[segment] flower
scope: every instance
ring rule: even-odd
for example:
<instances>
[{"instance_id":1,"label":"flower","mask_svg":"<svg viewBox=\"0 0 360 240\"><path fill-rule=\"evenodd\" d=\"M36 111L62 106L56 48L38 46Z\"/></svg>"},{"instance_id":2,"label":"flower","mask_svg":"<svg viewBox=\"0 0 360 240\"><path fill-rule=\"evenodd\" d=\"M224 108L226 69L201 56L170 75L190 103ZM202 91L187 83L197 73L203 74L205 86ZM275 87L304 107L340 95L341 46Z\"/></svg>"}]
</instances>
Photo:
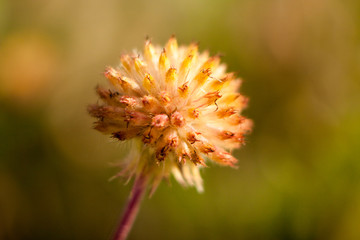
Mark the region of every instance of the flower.
<instances>
[{"instance_id":1,"label":"flower","mask_svg":"<svg viewBox=\"0 0 360 240\"><path fill-rule=\"evenodd\" d=\"M167 178L172 173L178 182L184 185L194 185L199 191L203 190L199 169L204 166L209 159L217 163L234 167L237 160L228 152L244 144L244 135L251 131L252 121L239 114L247 106L248 99L237 92L241 84L241 80L235 77L235 73L226 73L226 66L220 63L220 55L210 57L208 52L198 53L198 44L193 43L188 46L178 46L176 38L171 37L164 48L151 44L150 39L146 41L143 54L125 54L120 57L121 65L116 69L110 67L106 68L105 75L112 85L111 89L101 87L97 87L97 92L103 103L90 105L88 110L90 114L99 120L95 123L95 129L121 141L131 140L132 144L139 146L133 148L119 175L132 176L148 175L151 180L153 192L163 178Z\"/></svg>"}]
</instances>

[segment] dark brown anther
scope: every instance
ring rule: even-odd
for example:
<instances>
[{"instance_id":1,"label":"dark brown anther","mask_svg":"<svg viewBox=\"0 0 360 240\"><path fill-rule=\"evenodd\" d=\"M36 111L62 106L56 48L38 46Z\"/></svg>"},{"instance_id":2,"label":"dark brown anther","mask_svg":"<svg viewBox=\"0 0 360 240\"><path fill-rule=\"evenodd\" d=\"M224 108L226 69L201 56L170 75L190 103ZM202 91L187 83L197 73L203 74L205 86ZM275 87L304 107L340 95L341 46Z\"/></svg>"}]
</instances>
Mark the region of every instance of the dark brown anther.
<instances>
[{"instance_id":1,"label":"dark brown anther","mask_svg":"<svg viewBox=\"0 0 360 240\"><path fill-rule=\"evenodd\" d=\"M167 153L169 149L169 145L166 145L164 146L159 150L156 152L156 158L159 162L164 161L167 155Z\"/></svg>"},{"instance_id":2,"label":"dark brown anther","mask_svg":"<svg viewBox=\"0 0 360 240\"><path fill-rule=\"evenodd\" d=\"M191 160L195 165L199 164L205 166L206 166L204 159L195 151L193 151L191 155Z\"/></svg>"},{"instance_id":3,"label":"dark brown anther","mask_svg":"<svg viewBox=\"0 0 360 240\"><path fill-rule=\"evenodd\" d=\"M127 139L126 137L126 133L124 131L121 131L113 133L113 137L119 139L117 140L123 141Z\"/></svg>"},{"instance_id":4,"label":"dark brown anther","mask_svg":"<svg viewBox=\"0 0 360 240\"><path fill-rule=\"evenodd\" d=\"M192 144L193 144L197 141L199 141L197 138L196 134L193 132L188 132L186 138L187 136L187 140Z\"/></svg>"},{"instance_id":5,"label":"dark brown anther","mask_svg":"<svg viewBox=\"0 0 360 240\"><path fill-rule=\"evenodd\" d=\"M208 143L202 143L199 147L200 151L206 154L211 153L216 151L214 150L216 150L214 146Z\"/></svg>"},{"instance_id":6,"label":"dark brown anther","mask_svg":"<svg viewBox=\"0 0 360 240\"><path fill-rule=\"evenodd\" d=\"M149 127L151 128L146 129L143 134L143 138L142 139L143 143L148 144L150 144L152 142L153 138L152 134L151 134L153 127Z\"/></svg>"},{"instance_id":7,"label":"dark brown anther","mask_svg":"<svg viewBox=\"0 0 360 240\"><path fill-rule=\"evenodd\" d=\"M235 134L234 133L230 131L225 130L220 133L220 138L223 140L229 139L234 137Z\"/></svg>"}]
</instances>

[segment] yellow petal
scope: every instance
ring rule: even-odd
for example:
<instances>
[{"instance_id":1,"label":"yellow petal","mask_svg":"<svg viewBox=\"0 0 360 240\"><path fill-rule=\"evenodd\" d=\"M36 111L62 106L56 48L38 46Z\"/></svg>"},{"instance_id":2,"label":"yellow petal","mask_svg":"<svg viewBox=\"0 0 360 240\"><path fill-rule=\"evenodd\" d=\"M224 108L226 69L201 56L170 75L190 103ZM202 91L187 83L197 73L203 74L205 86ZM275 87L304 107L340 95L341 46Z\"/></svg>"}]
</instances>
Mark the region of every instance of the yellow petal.
<instances>
[{"instance_id":1,"label":"yellow petal","mask_svg":"<svg viewBox=\"0 0 360 240\"><path fill-rule=\"evenodd\" d=\"M120 58L121 63L124 68L129 72L131 72L131 57L129 55L125 54L124 56L123 54Z\"/></svg>"},{"instance_id":2,"label":"yellow petal","mask_svg":"<svg viewBox=\"0 0 360 240\"><path fill-rule=\"evenodd\" d=\"M161 54L160 53L159 62L159 69L160 73L164 75L169 68L170 68L170 63L168 57L167 57L165 49L164 48Z\"/></svg>"},{"instance_id":3,"label":"yellow petal","mask_svg":"<svg viewBox=\"0 0 360 240\"><path fill-rule=\"evenodd\" d=\"M172 36L169 40L166 45L166 51L168 52L170 56L174 56L177 55L178 49L178 44L176 39L175 36Z\"/></svg>"},{"instance_id":4,"label":"yellow petal","mask_svg":"<svg viewBox=\"0 0 360 240\"><path fill-rule=\"evenodd\" d=\"M152 88L153 90L155 86L155 81L153 77L148 73L146 73L143 81L143 87L149 92L151 92Z\"/></svg>"},{"instance_id":5,"label":"yellow petal","mask_svg":"<svg viewBox=\"0 0 360 240\"><path fill-rule=\"evenodd\" d=\"M167 70L165 81L166 79L166 83L170 83L168 84L174 83L177 79L177 72L176 68L169 68L168 72Z\"/></svg>"},{"instance_id":6,"label":"yellow petal","mask_svg":"<svg viewBox=\"0 0 360 240\"><path fill-rule=\"evenodd\" d=\"M151 40L147 40L145 43L144 53L145 57L147 60L148 61L152 62L155 57L155 50L151 42L149 41Z\"/></svg>"}]
</instances>

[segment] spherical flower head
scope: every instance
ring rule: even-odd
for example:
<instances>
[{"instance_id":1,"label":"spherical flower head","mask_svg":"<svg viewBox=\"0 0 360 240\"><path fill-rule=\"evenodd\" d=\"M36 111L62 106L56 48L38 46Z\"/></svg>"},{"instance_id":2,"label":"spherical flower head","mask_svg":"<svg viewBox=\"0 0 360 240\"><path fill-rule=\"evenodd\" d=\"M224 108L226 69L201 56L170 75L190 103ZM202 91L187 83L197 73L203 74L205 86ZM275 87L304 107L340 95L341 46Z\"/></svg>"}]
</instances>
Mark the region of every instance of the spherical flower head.
<instances>
[{"instance_id":1,"label":"spherical flower head","mask_svg":"<svg viewBox=\"0 0 360 240\"><path fill-rule=\"evenodd\" d=\"M89 113L98 120L95 124L95 129L121 141L130 141L138 147L133 147L129 158L125 162L120 174L128 177L146 175L151 179L153 192L162 179L173 175L182 185L193 185L202 192L202 180L199 173L199 168L206 166L206 161L211 160L217 163L234 167L237 161L229 152L234 149L244 144L244 137L251 129L252 121L240 115L249 100L238 92L241 82L233 73L226 73L226 66L220 63L220 56L214 56L210 57L208 52L199 53L197 44L191 44L187 46L178 46L175 37L171 37L164 48L154 45L147 39L143 54L126 54L121 56L119 68L108 67L105 71L105 76L111 83L111 89L97 87L97 92L103 103L89 106Z\"/></svg>"}]
</instances>

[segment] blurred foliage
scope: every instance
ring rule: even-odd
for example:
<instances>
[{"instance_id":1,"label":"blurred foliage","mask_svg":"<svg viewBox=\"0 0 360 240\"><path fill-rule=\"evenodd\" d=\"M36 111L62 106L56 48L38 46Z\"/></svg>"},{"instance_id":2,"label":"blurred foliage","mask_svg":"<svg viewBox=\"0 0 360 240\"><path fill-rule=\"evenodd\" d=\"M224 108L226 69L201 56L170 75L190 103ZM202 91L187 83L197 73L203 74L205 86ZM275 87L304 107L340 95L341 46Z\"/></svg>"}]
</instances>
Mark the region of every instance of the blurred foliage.
<instances>
[{"instance_id":1,"label":"blurred foliage","mask_svg":"<svg viewBox=\"0 0 360 240\"><path fill-rule=\"evenodd\" d=\"M147 34L157 43L163 44L171 34L175 33L180 43L187 44L193 40L200 40L200 48L222 53L230 71L235 71L245 80L241 91L250 98L250 108L244 113L255 121L254 133L248 137L247 146L235 153L240 162L238 170L213 166L203 171L205 194L199 194L193 189L184 189L174 182L163 183L153 197L145 200L129 239L295 239L355 240L360 238L360 40L360 2L353 0L280 0L172 1L158 0L110 1L27 0L17 1L1 0L0 8L0 239L109 239L129 193L130 186L123 186L121 181L106 181L119 170L113 166L126 152L126 148L91 130L92 121L85 110L88 103L96 101L94 86L104 83L103 70L106 65L116 65L121 52L141 47Z\"/></svg>"}]
</instances>

